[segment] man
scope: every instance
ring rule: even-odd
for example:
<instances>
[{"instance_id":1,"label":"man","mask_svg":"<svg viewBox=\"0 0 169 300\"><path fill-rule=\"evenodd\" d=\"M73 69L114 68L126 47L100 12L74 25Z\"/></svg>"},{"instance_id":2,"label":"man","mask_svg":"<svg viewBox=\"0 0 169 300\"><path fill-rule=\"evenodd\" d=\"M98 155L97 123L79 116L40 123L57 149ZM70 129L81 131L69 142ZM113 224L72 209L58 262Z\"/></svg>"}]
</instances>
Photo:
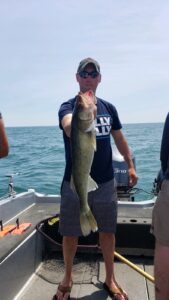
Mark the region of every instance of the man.
<instances>
[{"instance_id":1,"label":"man","mask_svg":"<svg viewBox=\"0 0 169 300\"><path fill-rule=\"evenodd\" d=\"M155 250L154 268L155 274L155 294L156 300L169 300L169 112L168 114L164 126L161 147L161 155L160 153L161 166L163 174L163 179L160 192L159 191L158 197L154 206L153 212L152 229L156 239Z\"/></svg>"},{"instance_id":2,"label":"man","mask_svg":"<svg viewBox=\"0 0 169 300\"><path fill-rule=\"evenodd\" d=\"M96 119L96 136L97 144L91 171L91 176L98 185L98 190L88 193L88 201L92 207L92 211L98 224L99 236L99 240L102 251L105 264L106 275L105 282L103 286L114 299L123 300L128 299L127 295L117 283L114 276L114 268L113 263L114 259L115 239L115 235L117 216L117 195L114 183L114 176L112 164L112 153L110 139L111 133L120 152L124 157L128 165L131 187L137 183L137 176L133 164L127 142L121 130L122 127L115 107L106 101L96 97L97 114ZM73 260L77 249L78 237L81 233L79 218L79 205L76 194L70 189L71 165L71 159L70 138L72 114L76 99L76 97L62 104L59 113L60 128L63 130L63 135L65 147L66 165L61 191L61 207L60 232L63 236L63 252L65 267L65 273L62 281L59 285L55 299L62 300L69 299L72 285L72 270ZM86 58L80 62L76 75L76 79L80 88L80 92L84 93L90 89L95 93L98 85L101 81L100 67L97 61L91 58Z\"/></svg>"},{"instance_id":3,"label":"man","mask_svg":"<svg viewBox=\"0 0 169 300\"><path fill-rule=\"evenodd\" d=\"M0 112L0 158L2 158L8 155L8 153L9 149L7 136L5 130L4 123L2 118L2 114Z\"/></svg>"}]
</instances>

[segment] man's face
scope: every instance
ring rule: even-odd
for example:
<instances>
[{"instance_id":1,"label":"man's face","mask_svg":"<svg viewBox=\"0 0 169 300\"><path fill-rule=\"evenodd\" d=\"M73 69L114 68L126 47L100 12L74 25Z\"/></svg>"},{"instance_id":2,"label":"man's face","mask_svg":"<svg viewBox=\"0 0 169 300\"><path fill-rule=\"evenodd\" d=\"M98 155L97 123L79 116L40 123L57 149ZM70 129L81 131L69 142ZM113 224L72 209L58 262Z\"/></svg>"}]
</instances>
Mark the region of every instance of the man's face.
<instances>
[{"instance_id":1,"label":"man's face","mask_svg":"<svg viewBox=\"0 0 169 300\"><path fill-rule=\"evenodd\" d=\"M85 92L91 89L95 94L95 90L96 92L97 87L101 80L101 76L98 72L98 75L93 64L88 64L85 68L83 72L82 71L82 75L77 73L76 76L76 78L78 82L80 87L80 91L84 93Z\"/></svg>"}]
</instances>

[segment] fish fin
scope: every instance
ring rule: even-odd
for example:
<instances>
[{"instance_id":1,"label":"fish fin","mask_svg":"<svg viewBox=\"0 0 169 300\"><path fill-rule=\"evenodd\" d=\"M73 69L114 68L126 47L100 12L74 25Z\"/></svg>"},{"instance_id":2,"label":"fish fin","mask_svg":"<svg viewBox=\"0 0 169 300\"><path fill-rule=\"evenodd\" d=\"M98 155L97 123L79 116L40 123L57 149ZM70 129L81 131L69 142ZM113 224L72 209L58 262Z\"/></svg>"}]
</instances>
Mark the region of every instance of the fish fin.
<instances>
[{"instance_id":1,"label":"fish fin","mask_svg":"<svg viewBox=\"0 0 169 300\"><path fill-rule=\"evenodd\" d=\"M88 192L94 191L94 190L98 189L98 187L97 183L93 180L91 176L89 174L88 181Z\"/></svg>"},{"instance_id":2,"label":"fish fin","mask_svg":"<svg viewBox=\"0 0 169 300\"><path fill-rule=\"evenodd\" d=\"M93 121L90 125L85 131L86 133L95 131L95 122Z\"/></svg>"},{"instance_id":3,"label":"fish fin","mask_svg":"<svg viewBox=\"0 0 169 300\"><path fill-rule=\"evenodd\" d=\"M71 175L70 183L70 187L72 190L72 191L76 193L76 191L74 183L73 176Z\"/></svg>"},{"instance_id":4,"label":"fish fin","mask_svg":"<svg viewBox=\"0 0 169 300\"><path fill-rule=\"evenodd\" d=\"M82 233L85 236L89 235L92 230L94 232L98 230L97 223L90 209L86 212L80 213L80 222Z\"/></svg>"},{"instance_id":5,"label":"fish fin","mask_svg":"<svg viewBox=\"0 0 169 300\"><path fill-rule=\"evenodd\" d=\"M91 231L91 227L90 225L87 217L86 214L82 214L84 213L80 214L80 223L82 234L85 236L89 235Z\"/></svg>"},{"instance_id":6,"label":"fish fin","mask_svg":"<svg viewBox=\"0 0 169 300\"><path fill-rule=\"evenodd\" d=\"M92 231L95 232L98 230L97 222L96 222L95 218L92 213L90 209L87 214L88 221L90 225Z\"/></svg>"},{"instance_id":7,"label":"fish fin","mask_svg":"<svg viewBox=\"0 0 169 300\"><path fill-rule=\"evenodd\" d=\"M94 149L95 153L97 149L96 148L96 139L94 134L92 137L92 145Z\"/></svg>"}]
</instances>

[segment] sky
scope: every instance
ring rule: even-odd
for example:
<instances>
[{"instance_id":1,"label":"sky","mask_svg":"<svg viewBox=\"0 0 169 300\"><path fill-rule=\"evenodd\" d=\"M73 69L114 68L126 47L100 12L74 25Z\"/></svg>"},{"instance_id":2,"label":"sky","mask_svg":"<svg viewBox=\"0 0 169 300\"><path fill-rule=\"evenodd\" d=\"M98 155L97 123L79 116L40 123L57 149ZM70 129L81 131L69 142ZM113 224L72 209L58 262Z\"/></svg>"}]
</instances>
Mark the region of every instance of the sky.
<instances>
[{"instance_id":1,"label":"sky","mask_svg":"<svg viewBox=\"0 0 169 300\"><path fill-rule=\"evenodd\" d=\"M73 97L78 93L79 89L75 76L79 62L86 57L92 57L100 63L101 68L102 80L97 90L97 96L111 102L117 109L122 123L134 123L163 122L169 109L169 0L83 0L0 0L0 108L6 126L42 126L58 124L58 111L61 103Z\"/></svg>"}]
</instances>

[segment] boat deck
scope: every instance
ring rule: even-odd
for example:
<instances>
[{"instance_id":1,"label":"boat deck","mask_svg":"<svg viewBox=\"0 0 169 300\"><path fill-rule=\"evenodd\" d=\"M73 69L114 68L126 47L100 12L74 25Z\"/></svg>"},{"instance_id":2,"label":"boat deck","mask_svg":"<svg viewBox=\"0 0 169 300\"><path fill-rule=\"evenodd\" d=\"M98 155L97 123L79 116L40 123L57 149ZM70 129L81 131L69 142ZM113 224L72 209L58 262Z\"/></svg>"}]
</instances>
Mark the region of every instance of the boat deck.
<instances>
[{"instance_id":1,"label":"boat deck","mask_svg":"<svg viewBox=\"0 0 169 300\"><path fill-rule=\"evenodd\" d=\"M39 234L35 231L37 223L44 219L54 216L59 210L59 201L52 200L47 202L40 198L39 203L27 203L31 206L19 214L20 222L31 222L32 226L23 234L18 236L14 236L10 235L0 239L0 259L1 269L0 273L1 281L0 285L1 295L5 295L1 300L30 300L51 300L56 291L58 283L61 281L64 269L62 255L59 251L48 257L43 257L42 261L35 262L32 253L37 251L37 243L39 243ZM73 286L71 295L71 299L79 299L83 300L92 299L102 300L111 299L103 289L102 285L105 277L104 263L100 252L94 254L95 253L77 253L75 260L73 272ZM125 264L116 260L115 263L115 269L116 279L127 292L130 300L154 300L154 285L134 270ZM139 257L128 256L127 258L141 268L153 276L153 257L148 258L139 256ZM145 211L144 216L147 222L151 222L151 212ZM126 211L124 207L119 213L119 217L125 221ZM129 218L134 218L137 208L132 208L130 212ZM16 215L13 220L12 218L9 223L12 224L18 215ZM21 248L20 245L22 242L26 243ZM30 269L29 275L24 273ZM21 250L14 251L19 246ZM7 267L11 271L6 272ZM143 217L140 213L140 220ZM16 285L18 290L16 294ZM7 282L10 283L7 287ZM29 238L32 234L33 237ZM37 271L32 271L33 269Z\"/></svg>"},{"instance_id":2,"label":"boat deck","mask_svg":"<svg viewBox=\"0 0 169 300\"><path fill-rule=\"evenodd\" d=\"M94 267L91 263L91 266L88 259L85 263L85 260L77 262L75 258L74 275L73 280L74 282L71 294L71 299L92 300L106 300L111 299L103 289L102 285L104 281L105 277L104 264L102 259L100 256L94 260ZM63 266L59 264L60 271L58 273L58 262L57 260L47 261L42 264L27 286L24 291L16 300L51 300L56 291L57 286L60 280L63 273ZM116 277L118 281L121 285L127 292L130 300L154 300L154 284L147 280L141 275L126 265L122 263L115 261L115 271ZM153 275L153 270L152 259L130 258L136 265L143 269L150 274Z\"/></svg>"}]
</instances>

